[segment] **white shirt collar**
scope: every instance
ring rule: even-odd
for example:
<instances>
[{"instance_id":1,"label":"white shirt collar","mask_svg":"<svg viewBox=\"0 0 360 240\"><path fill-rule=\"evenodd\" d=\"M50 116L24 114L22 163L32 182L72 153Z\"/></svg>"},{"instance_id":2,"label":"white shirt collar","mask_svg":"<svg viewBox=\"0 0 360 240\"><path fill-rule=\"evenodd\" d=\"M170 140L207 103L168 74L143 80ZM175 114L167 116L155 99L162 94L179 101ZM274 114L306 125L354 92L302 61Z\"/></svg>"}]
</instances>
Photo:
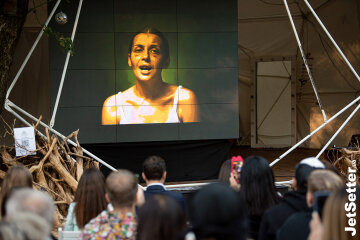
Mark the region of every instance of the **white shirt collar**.
<instances>
[{"instance_id":1,"label":"white shirt collar","mask_svg":"<svg viewBox=\"0 0 360 240\"><path fill-rule=\"evenodd\" d=\"M166 191L166 186L165 188L164 184L160 183L154 183L147 185L147 188L151 186L162 186Z\"/></svg>"}]
</instances>

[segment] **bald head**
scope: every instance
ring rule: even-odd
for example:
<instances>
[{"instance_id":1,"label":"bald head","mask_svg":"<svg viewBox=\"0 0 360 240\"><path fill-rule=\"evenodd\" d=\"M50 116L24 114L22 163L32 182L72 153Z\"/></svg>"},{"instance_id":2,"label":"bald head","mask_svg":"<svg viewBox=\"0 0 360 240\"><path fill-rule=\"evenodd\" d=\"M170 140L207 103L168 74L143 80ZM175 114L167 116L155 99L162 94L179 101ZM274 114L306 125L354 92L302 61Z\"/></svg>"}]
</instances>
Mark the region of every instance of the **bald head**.
<instances>
[{"instance_id":1,"label":"bald head","mask_svg":"<svg viewBox=\"0 0 360 240\"><path fill-rule=\"evenodd\" d=\"M138 189L136 176L131 172L127 170L120 169L117 171L112 173L107 177L106 182L106 191L114 208L121 208L132 207L135 202L135 197Z\"/></svg>"}]
</instances>

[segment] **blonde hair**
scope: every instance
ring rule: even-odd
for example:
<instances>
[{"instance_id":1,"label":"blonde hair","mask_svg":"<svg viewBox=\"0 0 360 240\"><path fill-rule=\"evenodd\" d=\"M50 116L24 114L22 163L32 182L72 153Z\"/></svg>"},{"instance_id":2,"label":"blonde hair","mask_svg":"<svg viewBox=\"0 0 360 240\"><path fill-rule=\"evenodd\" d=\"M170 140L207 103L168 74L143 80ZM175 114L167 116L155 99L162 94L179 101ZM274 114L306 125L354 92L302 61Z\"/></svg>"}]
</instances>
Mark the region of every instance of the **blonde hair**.
<instances>
[{"instance_id":1,"label":"blonde hair","mask_svg":"<svg viewBox=\"0 0 360 240\"><path fill-rule=\"evenodd\" d=\"M343 188L338 190L331 194L327 200L324 208L323 221L323 233L322 240L351 240L355 238L351 236L351 232L346 232L345 229L347 226L348 220L345 209L345 205L348 201L348 197L349 193L347 193L345 188ZM360 234L359 226L360 220L360 216L359 208L356 208L356 223L355 227L357 236ZM360 189L358 186L356 189L356 200L355 204L360 207Z\"/></svg>"},{"instance_id":2,"label":"blonde hair","mask_svg":"<svg viewBox=\"0 0 360 240\"><path fill-rule=\"evenodd\" d=\"M320 170L316 170L311 173L308 179L308 191L312 193L319 191L328 191L332 192L343 187L344 183L341 177L337 175L333 172L329 170L322 169Z\"/></svg>"}]
</instances>

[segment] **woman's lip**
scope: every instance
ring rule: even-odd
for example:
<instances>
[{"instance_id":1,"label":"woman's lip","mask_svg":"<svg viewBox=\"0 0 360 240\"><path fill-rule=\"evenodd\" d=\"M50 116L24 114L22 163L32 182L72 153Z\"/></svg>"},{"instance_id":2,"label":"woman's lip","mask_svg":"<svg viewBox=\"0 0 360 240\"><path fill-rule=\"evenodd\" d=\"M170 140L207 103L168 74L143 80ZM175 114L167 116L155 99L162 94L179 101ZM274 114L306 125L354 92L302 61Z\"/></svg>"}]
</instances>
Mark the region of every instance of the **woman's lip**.
<instances>
[{"instance_id":1,"label":"woman's lip","mask_svg":"<svg viewBox=\"0 0 360 240\"><path fill-rule=\"evenodd\" d=\"M142 65L144 66L140 66L138 67L142 70L151 70L153 68L150 66ZM145 68L146 69L144 69L144 68Z\"/></svg>"},{"instance_id":2,"label":"woman's lip","mask_svg":"<svg viewBox=\"0 0 360 240\"><path fill-rule=\"evenodd\" d=\"M142 75L146 75L150 74L151 70L152 69L140 69L140 72Z\"/></svg>"}]
</instances>

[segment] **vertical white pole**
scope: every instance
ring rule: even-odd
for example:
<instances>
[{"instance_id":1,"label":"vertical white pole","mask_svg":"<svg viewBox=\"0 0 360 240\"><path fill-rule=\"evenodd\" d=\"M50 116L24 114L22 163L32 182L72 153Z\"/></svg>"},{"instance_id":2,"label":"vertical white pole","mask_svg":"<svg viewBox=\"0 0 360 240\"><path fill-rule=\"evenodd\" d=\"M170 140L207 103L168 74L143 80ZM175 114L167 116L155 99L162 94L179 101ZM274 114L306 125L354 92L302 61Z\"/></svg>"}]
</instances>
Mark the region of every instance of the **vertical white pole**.
<instances>
[{"instance_id":1,"label":"vertical white pole","mask_svg":"<svg viewBox=\"0 0 360 240\"><path fill-rule=\"evenodd\" d=\"M327 119L326 114L321 102L315 83L309 67L308 64L305 54L303 50L301 42L297 33L297 31L290 11L286 0L283 0L285 5L288 16L296 39L299 47L300 52L302 56L305 66L311 82L316 98L318 103L325 122L327 121Z\"/></svg>"}]
</instances>

